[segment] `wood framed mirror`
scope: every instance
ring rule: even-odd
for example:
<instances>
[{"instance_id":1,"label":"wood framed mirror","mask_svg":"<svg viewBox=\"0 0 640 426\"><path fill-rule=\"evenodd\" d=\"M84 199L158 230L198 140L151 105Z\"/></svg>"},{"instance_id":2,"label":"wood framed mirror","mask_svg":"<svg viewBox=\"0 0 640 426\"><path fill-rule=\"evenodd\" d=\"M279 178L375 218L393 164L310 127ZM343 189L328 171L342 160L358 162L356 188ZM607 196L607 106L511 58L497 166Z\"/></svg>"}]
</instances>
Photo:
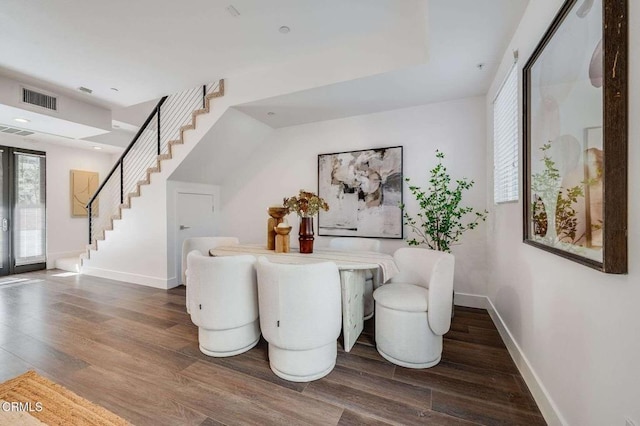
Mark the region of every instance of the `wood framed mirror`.
<instances>
[{"instance_id":1,"label":"wood framed mirror","mask_svg":"<svg viewBox=\"0 0 640 426\"><path fill-rule=\"evenodd\" d=\"M523 69L524 99L524 171L524 242L528 244L607 273L627 273L627 159L628 71L627 67L628 35L628 0L567 0L563 5Z\"/></svg>"}]
</instances>

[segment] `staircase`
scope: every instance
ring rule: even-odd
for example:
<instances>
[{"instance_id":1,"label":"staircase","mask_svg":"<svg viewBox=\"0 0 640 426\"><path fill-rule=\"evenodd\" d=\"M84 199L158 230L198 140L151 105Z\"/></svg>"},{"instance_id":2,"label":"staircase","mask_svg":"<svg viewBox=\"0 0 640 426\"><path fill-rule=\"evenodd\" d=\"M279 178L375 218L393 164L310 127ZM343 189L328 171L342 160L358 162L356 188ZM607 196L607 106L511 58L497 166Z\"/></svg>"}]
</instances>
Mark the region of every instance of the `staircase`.
<instances>
[{"instance_id":1,"label":"staircase","mask_svg":"<svg viewBox=\"0 0 640 426\"><path fill-rule=\"evenodd\" d=\"M56 263L62 269L80 272L83 260L91 258L91 251L98 251L98 242L106 239L106 231L113 230L114 221L121 219L123 210L131 208L133 198L140 197L142 187L150 184L152 175L160 172L163 163L173 158L173 147L184 144L184 133L196 129L197 117L210 112L213 100L224 95L224 80L220 80L216 83L202 86L162 98L150 114L136 135L100 186L87 205L89 226L89 243L86 247L86 252L73 262L69 259L61 259Z\"/></svg>"}]
</instances>

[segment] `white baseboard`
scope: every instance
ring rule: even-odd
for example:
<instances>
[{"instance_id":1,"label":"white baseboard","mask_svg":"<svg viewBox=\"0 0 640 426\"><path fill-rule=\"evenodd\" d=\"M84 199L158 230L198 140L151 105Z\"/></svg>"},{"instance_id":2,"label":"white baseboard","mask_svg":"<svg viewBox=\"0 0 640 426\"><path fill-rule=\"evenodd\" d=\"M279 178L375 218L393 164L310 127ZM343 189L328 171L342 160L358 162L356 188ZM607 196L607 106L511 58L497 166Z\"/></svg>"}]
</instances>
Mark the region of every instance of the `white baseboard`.
<instances>
[{"instance_id":1,"label":"white baseboard","mask_svg":"<svg viewBox=\"0 0 640 426\"><path fill-rule=\"evenodd\" d=\"M129 273L122 272L86 266L82 266L82 274L131 283L157 288L162 289L166 289L171 288L170 284L170 280L166 279Z\"/></svg>"},{"instance_id":2,"label":"white baseboard","mask_svg":"<svg viewBox=\"0 0 640 426\"><path fill-rule=\"evenodd\" d=\"M178 277L172 277L167 280L167 289L174 288L181 285L180 280L179 281Z\"/></svg>"},{"instance_id":3,"label":"white baseboard","mask_svg":"<svg viewBox=\"0 0 640 426\"><path fill-rule=\"evenodd\" d=\"M60 252L51 253L47 253L47 258L46 265L47 269L54 269L57 260L63 258L78 257L85 251L81 250L76 251Z\"/></svg>"},{"instance_id":4,"label":"white baseboard","mask_svg":"<svg viewBox=\"0 0 640 426\"><path fill-rule=\"evenodd\" d=\"M510 354L533 396L546 422L550 425L566 425L568 424L564 419L538 376L535 372L526 356L523 352L499 314L492 302L488 297L482 296L477 296L485 298L486 308L497 328Z\"/></svg>"},{"instance_id":5,"label":"white baseboard","mask_svg":"<svg viewBox=\"0 0 640 426\"><path fill-rule=\"evenodd\" d=\"M454 305L467 307L474 308L487 309L487 300L488 300L486 296L456 292L454 295Z\"/></svg>"}]
</instances>

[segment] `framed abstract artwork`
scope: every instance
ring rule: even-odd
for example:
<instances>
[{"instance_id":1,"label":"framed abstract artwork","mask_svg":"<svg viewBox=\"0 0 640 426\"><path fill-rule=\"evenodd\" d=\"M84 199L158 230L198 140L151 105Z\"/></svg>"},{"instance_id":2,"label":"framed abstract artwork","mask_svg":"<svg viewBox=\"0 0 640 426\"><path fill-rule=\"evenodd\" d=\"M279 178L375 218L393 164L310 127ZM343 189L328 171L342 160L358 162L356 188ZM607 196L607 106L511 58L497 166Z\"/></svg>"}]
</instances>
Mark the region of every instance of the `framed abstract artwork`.
<instances>
[{"instance_id":1,"label":"framed abstract artwork","mask_svg":"<svg viewBox=\"0 0 640 426\"><path fill-rule=\"evenodd\" d=\"M78 170L71 170L70 173L71 210L71 217L87 217L88 213L86 205L97 189L99 182L97 172ZM92 209L92 214L97 216L97 203L94 202Z\"/></svg>"},{"instance_id":2,"label":"framed abstract artwork","mask_svg":"<svg viewBox=\"0 0 640 426\"><path fill-rule=\"evenodd\" d=\"M524 221L524 239L525 243L608 273L627 273L627 121L628 107L627 74L627 0L566 0L525 66L523 72L524 92Z\"/></svg>"},{"instance_id":3,"label":"framed abstract artwork","mask_svg":"<svg viewBox=\"0 0 640 426\"><path fill-rule=\"evenodd\" d=\"M401 146L318 155L318 195L328 202L330 208L328 212L320 211L318 219L318 233L322 236L346 236L402 239L403 235L403 221L401 208L403 189L403 151Z\"/></svg>"}]
</instances>

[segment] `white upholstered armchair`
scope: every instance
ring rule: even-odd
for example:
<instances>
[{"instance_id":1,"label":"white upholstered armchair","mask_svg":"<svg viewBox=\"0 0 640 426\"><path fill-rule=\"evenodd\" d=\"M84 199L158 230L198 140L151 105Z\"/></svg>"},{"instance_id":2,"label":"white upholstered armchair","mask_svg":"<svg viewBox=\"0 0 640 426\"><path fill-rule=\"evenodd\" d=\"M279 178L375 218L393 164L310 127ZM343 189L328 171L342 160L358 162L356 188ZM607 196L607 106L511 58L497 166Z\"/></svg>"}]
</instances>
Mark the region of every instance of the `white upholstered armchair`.
<instances>
[{"instance_id":1,"label":"white upholstered armchair","mask_svg":"<svg viewBox=\"0 0 640 426\"><path fill-rule=\"evenodd\" d=\"M189 302L190 298L190 293L186 275L187 265L187 254L193 250L197 250L203 254L208 255L210 249L221 246L238 245L240 241L235 237L196 237L194 238L189 238L184 240L182 250L182 257L181 272L182 282L186 287L186 308L188 313L190 313L191 307Z\"/></svg>"},{"instance_id":2,"label":"white upholstered armchair","mask_svg":"<svg viewBox=\"0 0 640 426\"><path fill-rule=\"evenodd\" d=\"M389 284L380 287L374 293L376 313L375 333L378 352L386 359L395 364L410 368L425 368L435 366L441 360L443 335L449 330L451 322L454 268L454 257L448 253L418 248L401 248L395 252L394 259L401 273L392 278Z\"/></svg>"},{"instance_id":3,"label":"white upholstered armchair","mask_svg":"<svg viewBox=\"0 0 640 426\"><path fill-rule=\"evenodd\" d=\"M259 258L257 265L260 323L264 338L268 341L270 367L276 375L286 380L297 382L304 382L318 379L328 374L335 366L337 354L337 341L341 327L341 289L338 268L334 263L324 263L296 265L270 263L266 258Z\"/></svg>"},{"instance_id":4,"label":"white upholstered armchair","mask_svg":"<svg viewBox=\"0 0 640 426\"><path fill-rule=\"evenodd\" d=\"M329 247L332 249L347 251L367 251L380 252L380 240L369 238L348 237L332 238L329 243ZM374 308L373 291L380 285L379 280L379 275L378 271L366 270L365 275L364 306L364 319L368 321L374 314Z\"/></svg>"},{"instance_id":5,"label":"white upholstered armchair","mask_svg":"<svg viewBox=\"0 0 640 426\"><path fill-rule=\"evenodd\" d=\"M260 335L257 288L255 266L256 258L250 255L222 257L211 257L193 249L187 256L187 270L191 299L191 319L199 329L199 346L201 351L209 356L222 357L235 355L249 350L258 343Z\"/></svg>"}]
</instances>

